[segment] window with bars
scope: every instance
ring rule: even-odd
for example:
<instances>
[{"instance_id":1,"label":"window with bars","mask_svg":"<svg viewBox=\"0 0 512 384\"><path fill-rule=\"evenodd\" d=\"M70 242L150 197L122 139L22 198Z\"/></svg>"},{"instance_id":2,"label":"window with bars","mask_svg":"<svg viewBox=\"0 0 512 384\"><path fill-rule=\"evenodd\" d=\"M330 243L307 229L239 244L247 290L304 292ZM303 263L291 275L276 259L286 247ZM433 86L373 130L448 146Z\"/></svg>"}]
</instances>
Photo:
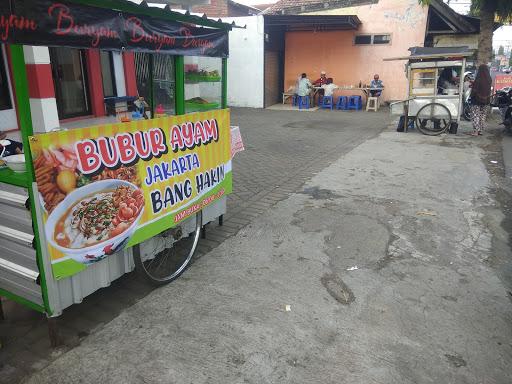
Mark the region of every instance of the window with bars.
<instances>
[{"instance_id":1,"label":"window with bars","mask_svg":"<svg viewBox=\"0 0 512 384\"><path fill-rule=\"evenodd\" d=\"M103 88L104 96L107 97L117 96L113 58L112 52L104 51L100 51L101 73L102 71Z\"/></svg>"},{"instance_id":2,"label":"window with bars","mask_svg":"<svg viewBox=\"0 0 512 384\"><path fill-rule=\"evenodd\" d=\"M357 45L379 45L390 44L391 40L391 35L389 34L364 34L360 35L356 35L354 38L354 44Z\"/></svg>"},{"instance_id":3,"label":"window with bars","mask_svg":"<svg viewBox=\"0 0 512 384\"><path fill-rule=\"evenodd\" d=\"M139 95L144 97L148 103L152 100L155 109L163 110L166 114L175 114L175 68L174 57L170 55L160 54L155 54L135 52L135 64L137 87ZM151 76L153 76L153 89L151 94Z\"/></svg>"}]
</instances>

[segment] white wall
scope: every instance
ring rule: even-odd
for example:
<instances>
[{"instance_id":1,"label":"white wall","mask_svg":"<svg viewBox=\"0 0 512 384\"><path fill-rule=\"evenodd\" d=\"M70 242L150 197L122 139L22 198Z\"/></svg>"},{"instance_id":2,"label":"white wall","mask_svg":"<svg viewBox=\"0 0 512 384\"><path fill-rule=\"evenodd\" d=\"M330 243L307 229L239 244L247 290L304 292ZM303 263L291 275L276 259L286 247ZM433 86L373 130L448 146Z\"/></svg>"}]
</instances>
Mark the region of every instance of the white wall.
<instances>
[{"instance_id":1,"label":"white wall","mask_svg":"<svg viewBox=\"0 0 512 384\"><path fill-rule=\"evenodd\" d=\"M120 98L122 96L126 96L125 74L124 72L123 59L121 53L117 52L113 52L113 60L114 72L117 94Z\"/></svg>"},{"instance_id":2,"label":"white wall","mask_svg":"<svg viewBox=\"0 0 512 384\"><path fill-rule=\"evenodd\" d=\"M434 36L433 42L434 47L454 47L467 46L471 49L478 49L478 34L471 35L442 35Z\"/></svg>"},{"instance_id":3,"label":"white wall","mask_svg":"<svg viewBox=\"0 0 512 384\"><path fill-rule=\"evenodd\" d=\"M242 26L247 25L246 29L234 28L229 34L228 85L228 106L262 108L264 107L264 23L263 16L249 16L247 17L223 18L222 21L231 23L233 20L236 25Z\"/></svg>"},{"instance_id":4,"label":"white wall","mask_svg":"<svg viewBox=\"0 0 512 384\"><path fill-rule=\"evenodd\" d=\"M12 87L9 74L9 65L8 63L4 45L0 43L0 50L2 50L2 55L0 55L0 59L4 58L4 67L6 72L5 74L7 78L11 100L13 108L6 110L0 110L0 131L11 130L18 128L16 112L15 107L15 101L12 92Z\"/></svg>"}]
</instances>

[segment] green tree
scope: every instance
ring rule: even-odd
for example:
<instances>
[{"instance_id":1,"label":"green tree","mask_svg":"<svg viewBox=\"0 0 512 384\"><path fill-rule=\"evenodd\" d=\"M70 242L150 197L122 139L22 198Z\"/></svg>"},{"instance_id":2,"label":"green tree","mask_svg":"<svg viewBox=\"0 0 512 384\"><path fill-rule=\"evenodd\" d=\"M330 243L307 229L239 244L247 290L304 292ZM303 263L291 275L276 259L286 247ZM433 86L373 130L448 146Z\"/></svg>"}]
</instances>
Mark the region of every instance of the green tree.
<instances>
[{"instance_id":1,"label":"green tree","mask_svg":"<svg viewBox=\"0 0 512 384\"><path fill-rule=\"evenodd\" d=\"M504 55L504 47L500 45L498 49L498 55Z\"/></svg>"},{"instance_id":2,"label":"green tree","mask_svg":"<svg viewBox=\"0 0 512 384\"><path fill-rule=\"evenodd\" d=\"M512 17L512 0L471 0L471 14L476 15L480 18L480 33L478 39L478 45L477 60L478 64L486 64L491 61L493 51L492 48L492 41L494 29L494 24L495 20L502 21L509 21ZM418 0L420 4L427 5L429 4L430 0Z\"/></svg>"}]
</instances>

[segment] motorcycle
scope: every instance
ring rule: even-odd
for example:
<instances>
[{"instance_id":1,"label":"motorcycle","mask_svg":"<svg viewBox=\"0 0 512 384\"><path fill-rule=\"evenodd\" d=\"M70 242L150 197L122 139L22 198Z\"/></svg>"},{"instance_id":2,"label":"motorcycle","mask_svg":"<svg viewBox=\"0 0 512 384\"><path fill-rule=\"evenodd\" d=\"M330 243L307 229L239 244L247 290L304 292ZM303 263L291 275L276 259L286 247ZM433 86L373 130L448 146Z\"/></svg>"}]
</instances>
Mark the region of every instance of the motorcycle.
<instances>
[{"instance_id":1,"label":"motorcycle","mask_svg":"<svg viewBox=\"0 0 512 384\"><path fill-rule=\"evenodd\" d=\"M471 119L471 102L470 98L471 92L471 86L474 79L472 72L468 71L464 73L464 84L463 103L462 116L466 121L470 121Z\"/></svg>"},{"instance_id":2,"label":"motorcycle","mask_svg":"<svg viewBox=\"0 0 512 384\"><path fill-rule=\"evenodd\" d=\"M471 121L471 97L470 99L471 91L471 87L464 92L463 99L463 109L462 114L463 118L467 121Z\"/></svg>"},{"instance_id":3,"label":"motorcycle","mask_svg":"<svg viewBox=\"0 0 512 384\"><path fill-rule=\"evenodd\" d=\"M512 87L507 87L496 92L493 98L492 107L498 107L502 116L502 123L506 129L507 133L512 134Z\"/></svg>"}]
</instances>

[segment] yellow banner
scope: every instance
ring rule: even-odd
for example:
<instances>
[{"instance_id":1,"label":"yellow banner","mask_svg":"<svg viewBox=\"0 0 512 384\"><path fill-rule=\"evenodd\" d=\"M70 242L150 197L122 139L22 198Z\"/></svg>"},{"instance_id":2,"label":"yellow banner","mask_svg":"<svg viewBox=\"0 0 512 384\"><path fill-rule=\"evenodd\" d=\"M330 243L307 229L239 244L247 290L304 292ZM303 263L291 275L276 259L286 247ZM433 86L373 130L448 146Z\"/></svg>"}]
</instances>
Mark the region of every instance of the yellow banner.
<instances>
[{"instance_id":1,"label":"yellow banner","mask_svg":"<svg viewBox=\"0 0 512 384\"><path fill-rule=\"evenodd\" d=\"M63 278L83 270L86 266L128 246L135 245L172 227L222 196L231 192L231 170L229 109L122 123L108 124L79 129L46 133L31 137L30 142L40 201L45 213L44 231L53 265L55 279Z\"/></svg>"}]
</instances>

